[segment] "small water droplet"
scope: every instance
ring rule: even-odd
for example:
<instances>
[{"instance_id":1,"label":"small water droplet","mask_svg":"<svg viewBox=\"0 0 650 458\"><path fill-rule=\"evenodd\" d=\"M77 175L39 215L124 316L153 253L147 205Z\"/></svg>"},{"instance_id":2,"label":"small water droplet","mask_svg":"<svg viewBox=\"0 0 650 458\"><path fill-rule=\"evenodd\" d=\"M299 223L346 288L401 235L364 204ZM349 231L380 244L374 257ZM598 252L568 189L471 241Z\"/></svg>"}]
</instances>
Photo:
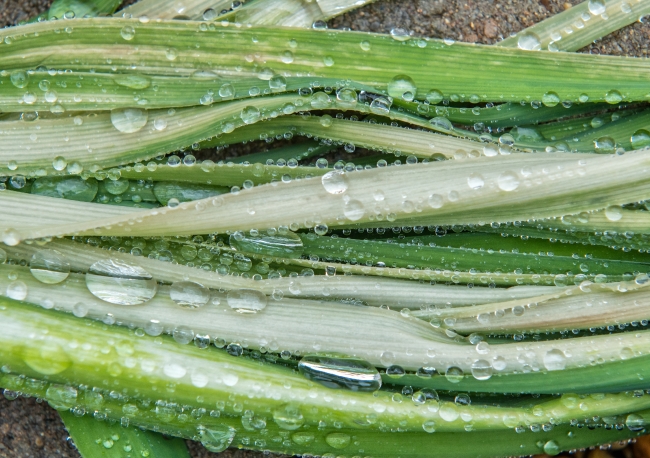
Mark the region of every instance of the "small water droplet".
<instances>
[{"instance_id":1,"label":"small water droplet","mask_svg":"<svg viewBox=\"0 0 650 458\"><path fill-rule=\"evenodd\" d=\"M387 89L388 95L394 98L400 98L407 101L412 101L416 94L417 88L413 80L409 76L405 75L396 75L388 84Z\"/></svg>"},{"instance_id":2,"label":"small water droplet","mask_svg":"<svg viewBox=\"0 0 650 458\"><path fill-rule=\"evenodd\" d=\"M553 92L546 92L542 97L542 102L545 106L549 107L553 107L559 104L560 102L560 98L557 93Z\"/></svg>"},{"instance_id":3,"label":"small water droplet","mask_svg":"<svg viewBox=\"0 0 650 458\"><path fill-rule=\"evenodd\" d=\"M483 187L485 183L483 178L480 174L474 173L472 173L468 178L468 184L471 189L479 189Z\"/></svg>"},{"instance_id":4,"label":"small water droplet","mask_svg":"<svg viewBox=\"0 0 650 458\"><path fill-rule=\"evenodd\" d=\"M565 354L561 350L557 349L551 349L544 355L543 360L544 365L548 371L554 371L563 370L566 366L566 362L567 362Z\"/></svg>"},{"instance_id":5,"label":"small water droplet","mask_svg":"<svg viewBox=\"0 0 650 458\"><path fill-rule=\"evenodd\" d=\"M273 413L273 418L276 423L281 429L290 431L299 429L305 422L304 416L297 405L287 405L277 409Z\"/></svg>"},{"instance_id":6,"label":"small water droplet","mask_svg":"<svg viewBox=\"0 0 650 458\"><path fill-rule=\"evenodd\" d=\"M612 91L607 92L605 96L605 99L607 103L612 104L616 104L620 103L623 99L623 98L619 91L615 90L610 90Z\"/></svg>"},{"instance_id":7,"label":"small water droplet","mask_svg":"<svg viewBox=\"0 0 650 458\"><path fill-rule=\"evenodd\" d=\"M393 39L400 42L406 41L410 39L410 36L408 31L402 28L394 28L390 30L390 34Z\"/></svg>"},{"instance_id":8,"label":"small water droplet","mask_svg":"<svg viewBox=\"0 0 650 458\"><path fill-rule=\"evenodd\" d=\"M218 453L225 451L230 446L234 439L236 434L236 430L228 425L215 424L210 426L210 428L200 428L200 442L208 451Z\"/></svg>"},{"instance_id":9,"label":"small water droplet","mask_svg":"<svg viewBox=\"0 0 650 458\"><path fill-rule=\"evenodd\" d=\"M385 116L389 114L393 102L392 98L388 97L378 97L372 101L370 105L370 112L380 115Z\"/></svg>"},{"instance_id":10,"label":"small water droplet","mask_svg":"<svg viewBox=\"0 0 650 458\"><path fill-rule=\"evenodd\" d=\"M365 208L362 202L358 200L350 200L344 204L344 213L345 217L352 221L357 221L361 219L365 214Z\"/></svg>"},{"instance_id":11,"label":"small water droplet","mask_svg":"<svg viewBox=\"0 0 650 458\"><path fill-rule=\"evenodd\" d=\"M558 443L554 440L551 440L546 442L543 446L543 450L547 455L554 456L559 454L561 450L561 449Z\"/></svg>"},{"instance_id":12,"label":"small water droplet","mask_svg":"<svg viewBox=\"0 0 650 458\"><path fill-rule=\"evenodd\" d=\"M539 37L535 33L527 32L520 35L518 39L518 47L523 50L536 51L541 49L541 42Z\"/></svg>"},{"instance_id":13,"label":"small water droplet","mask_svg":"<svg viewBox=\"0 0 650 458\"><path fill-rule=\"evenodd\" d=\"M475 379L480 380L488 380L492 375L492 370L493 372L492 366L489 361L483 360L477 360L472 363L471 372Z\"/></svg>"},{"instance_id":14,"label":"small water droplet","mask_svg":"<svg viewBox=\"0 0 650 458\"><path fill-rule=\"evenodd\" d=\"M27 73L21 70L16 70L10 73L10 81L15 87L20 89L25 88L28 84L28 77Z\"/></svg>"},{"instance_id":15,"label":"small water droplet","mask_svg":"<svg viewBox=\"0 0 650 458\"><path fill-rule=\"evenodd\" d=\"M619 206L610 206L605 209L605 214L606 218L610 221L619 221L623 216L623 211L621 207Z\"/></svg>"},{"instance_id":16,"label":"small water droplet","mask_svg":"<svg viewBox=\"0 0 650 458\"><path fill-rule=\"evenodd\" d=\"M503 173L498 177L497 182L499 189L508 192L513 191L517 189L520 183L518 175L514 172L508 171Z\"/></svg>"},{"instance_id":17,"label":"small water droplet","mask_svg":"<svg viewBox=\"0 0 650 458\"><path fill-rule=\"evenodd\" d=\"M351 440L350 435L343 433L331 433L326 436L325 440L327 444L336 449L341 449L345 448L350 444Z\"/></svg>"},{"instance_id":18,"label":"small water droplet","mask_svg":"<svg viewBox=\"0 0 650 458\"><path fill-rule=\"evenodd\" d=\"M121 30L120 34L124 40L130 41L131 40L135 37L135 29L131 26L124 26Z\"/></svg>"},{"instance_id":19,"label":"small water droplet","mask_svg":"<svg viewBox=\"0 0 650 458\"><path fill-rule=\"evenodd\" d=\"M256 107L252 106L248 106L243 108L240 114L240 117L245 124L252 124L260 120L261 116L260 110Z\"/></svg>"}]
</instances>

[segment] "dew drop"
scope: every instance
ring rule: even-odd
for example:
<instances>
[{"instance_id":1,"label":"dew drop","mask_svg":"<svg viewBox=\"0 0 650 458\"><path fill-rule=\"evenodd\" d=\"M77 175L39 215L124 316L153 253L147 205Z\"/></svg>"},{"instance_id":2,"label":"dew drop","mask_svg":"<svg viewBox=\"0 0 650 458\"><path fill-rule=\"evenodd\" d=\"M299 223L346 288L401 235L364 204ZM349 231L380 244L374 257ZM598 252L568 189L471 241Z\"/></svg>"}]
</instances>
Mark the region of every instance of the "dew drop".
<instances>
[{"instance_id":1,"label":"dew drop","mask_svg":"<svg viewBox=\"0 0 650 458\"><path fill-rule=\"evenodd\" d=\"M245 124L252 124L260 120L261 116L260 110L256 107L252 106L248 106L243 108L240 114L240 117Z\"/></svg>"},{"instance_id":2,"label":"dew drop","mask_svg":"<svg viewBox=\"0 0 650 458\"><path fill-rule=\"evenodd\" d=\"M642 431L645 427L647 423L645 419L641 415L635 414L629 414L626 418L625 423L626 427L631 431L636 432Z\"/></svg>"},{"instance_id":3,"label":"dew drop","mask_svg":"<svg viewBox=\"0 0 650 458\"><path fill-rule=\"evenodd\" d=\"M464 376L464 372L458 367L453 366L448 368L445 374L445 377L449 382L454 383L458 383L463 380Z\"/></svg>"},{"instance_id":4,"label":"dew drop","mask_svg":"<svg viewBox=\"0 0 650 458\"><path fill-rule=\"evenodd\" d=\"M28 77L27 73L21 70L14 70L10 75L10 81L15 87L20 89L25 88L28 84Z\"/></svg>"},{"instance_id":5,"label":"dew drop","mask_svg":"<svg viewBox=\"0 0 650 458\"><path fill-rule=\"evenodd\" d=\"M544 365L548 371L556 371L565 369L566 365L566 356L561 350L557 349L551 349L544 355L543 360Z\"/></svg>"},{"instance_id":6,"label":"dew drop","mask_svg":"<svg viewBox=\"0 0 650 458\"><path fill-rule=\"evenodd\" d=\"M148 118L148 114L147 110L136 108L119 108L111 111L111 121L114 127L119 131L125 133L134 133L139 131L147 124Z\"/></svg>"},{"instance_id":7,"label":"dew drop","mask_svg":"<svg viewBox=\"0 0 650 458\"><path fill-rule=\"evenodd\" d=\"M518 47L523 50L536 51L541 49L541 42L538 36L530 31L519 36L518 41Z\"/></svg>"},{"instance_id":8,"label":"dew drop","mask_svg":"<svg viewBox=\"0 0 650 458\"><path fill-rule=\"evenodd\" d=\"M443 130L448 131L453 130L453 126L451 122L446 118L442 117L434 117L429 121L432 126L432 127Z\"/></svg>"},{"instance_id":9,"label":"dew drop","mask_svg":"<svg viewBox=\"0 0 650 458\"><path fill-rule=\"evenodd\" d=\"M475 190L483 187L485 183L483 178L480 174L474 173L472 173L468 178L468 185L470 188Z\"/></svg>"},{"instance_id":10,"label":"dew drop","mask_svg":"<svg viewBox=\"0 0 650 458\"><path fill-rule=\"evenodd\" d=\"M8 285L6 289L6 296L11 299L21 301L26 299L28 291L27 285L23 282L19 280L15 280Z\"/></svg>"},{"instance_id":11,"label":"dew drop","mask_svg":"<svg viewBox=\"0 0 650 458\"><path fill-rule=\"evenodd\" d=\"M605 96L605 101L610 104L616 104L620 103L623 99L622 95L616 90L612 90L608 92L607 92Z\"/></svg>"},{"instance_id":12,"label":"dew drop","mask_svg":"<svg viewBox=\"0 0 650 458\"><path fill-rule=\"evenodd\" d=\"M198 283L190 281L179 281L172 284L170 288L170 297L175 303L184 308L198 308L207 304L210 299L210 290L202 285Z\"/></svg>"},{"instance_id":13,"label":"dew drop","mask_svg":"<svg viewBox=\"0 0 650 458\"><path fill-rule=\"evenodd\" d=\"M551 440L546 442L543 446L543 450L547 455L554 456L559 454L561 450L559 445L555 440Z\"/></svg>"},{"instance_id":14,"label":"dew drop","mask_svg":"<svg viewBox=\"0 0 650 458\"><path fill-rule=\"evenodd\" d=\"M120 34L124 40L130 41L131 40L135 37L135 29L131 26L124 26L121 30Z\"/></svg>"},{"instance_id":15,"label":"dew drop","mask_svg":"<svg viewBox=\"0 0 650 458\"><path fill-rule=\"evenodd\" d=\"M341 449L345 448L350 444L351 440L350 435L343 433L331 433L326 436L325 440L327 444L336 449Z\"/></svg>"},{"instance_id":16,"label":"dew drop","mask_svg":"<svg viewBox=\"0 0 650 458\"><path fill-rule=\"evenodd\" d=\"M157 291L157 282L147 271L140 267L127 264L118 260L110 259L96 262L90 268L86 276L86 284L89 291L98 298L107 302L120 305L137 305L145 303L154 297Z\"/></svg>"},{"instance_id":17,"label":"dew drop","mask_svg":"<svg viewBox=\"0 0 650 458\"><path fill-rule=\"evenodd\" d=\"M362 202L358 200L350 200L344 204L344 213L345 217L352 221L357 221L361 219L365 214L365 208Z\"/></svg>"},{"instance_id":18,"label":"dew drop","mask_svg":"<svg viewBox=\"0 0 650 458\"><path fill-rule=\"evenodd\" d=\"M303 357L299 364L298 368L301 374L308 379L319 383L329 388L336 389L347 389L353 391L377 391L381 386L382 382L380 374L375 367L366 361L355 358L342 358L312 355Z\"/></svg>"},{"instance_id":19,"label":"dew drop","mask_svg":"<svg viewBox=\"0 0 650 458\"><path fill-rule=\"evenodd\" d=\"M396 75L388 84L387 89L388 95L394 98L399 98L408 101L412 101L414 98L417 91L417 88L413 80L409 76L405 75Z\"/></svg>"},{"instance_id":20,"label":"dew drop","mask_svg":"<svg viewBox=\"0 0 650 458\"><path fill-rule=\"evenodd\" d=\"M349 185L349 181L346 173L338 170L333 171L329 172L322 176L321 181L324 188L328 193L333 194L342 194L348 189Z\"/></svg>"},{"instance_id":21,"label":"dew drop","mask_svg":"<svg viewBox=\"0 0 650 458\"><path fill-rule=\"evenodd\" d=\"M596 152L603 153L610 153L615 151L616 147L616 143L613 138L608 136L603 136L605 137L600 137L594 141L594 147Z\"/></svg>"},{"instance_id":22,"label":"dew drop","mask_svg":"<svg viewBox=\"0 0 650 458\"><path fill-rule=\"evenodd\" d=\"M631 144L634 149L639 149L644 148L650 146L650 132L644 129L640 129L635 132L630 138Z\"/></svg>"},{"instance_id":23,"label":"dew drop","mask_svg":"<svg viewBox=\"0 0 650 458\"><path fill-rule=\"evenodd\" d=\"M613 222L615 221L619 221L623 216L623 211L621 207L619 206L610 206L605 209L605 215L608 220Z\"/></svg>"},{"instance_id":24,"label":"dew drop","mask_svg":"<svg viewBox=\"0 0 650 458\"><path fill-rule=\"evenodd\" d=\"M227 304L233 309L240 313L256 313L266 308L268 302L268 298L263 292L252 289L240 289L238 290L233 290L228 292L227 297Z\"/></svg>"},{"instance_id":25,"label":"dew drop","mask_svg":"<svg viewBox=\"0 0 650 458\"><path fill-rule=\"evenodd\" d=\"M497 182L499 189L504 191L509 192L513 191L517 189L520 183L518 175L515 172L507 171L498 176Z\"/></svg>"},{"instance_id":26,"label":"dew drop","mask_svg":"<svg viewBox=\"0 0 650 458\"><path fill-rule=\"evenodd\" d=\"M228 425L218 424L210 425L210 428L201 428L200 433L200 442L208 451L218 453L225 451L230 446L234 439L236 434L236 430Z\"/></svg>"},{"instance_id":27,"label":"dew drop","mask_svg":"<svg viewBox=\"0 0 650 458\"><path fill-rule=\"evenodd\" d=\"M305 422L304 416L297 405L286 405L277 409L273 413L273 418L276 424L282 429L291 431L299 429Z\"/></svg>"},{"instance_id":28,"label":"dew drop","mask_svg":"<svg viewBox=\"0 0 650 458\"><path fill-rule=\"evenodd\" d=\"M601 15L606 12L606 8L605 1L603 0L589 0L588 3L588 7L589 11L591 14L596 16Z\"/></svg>"},{"instance_id":29,"label":"dew drop","mask_svg":"<svg viewBox=\"0 0 650 458\"><path fill-rule=\"evenodd\" d=\"M67 279L70 273L70 265L61 253L55 250L45 249L37 252L33 255L30 261L30 272L39 281L46 284L57 284L62 282Z\"/></svg>"},{"instance_id":30,"label":"dew drop","mask_svg":"<svg viewBox=\"0 0 650 458\"><path fill-rule=\"evenodd\" d=\"M560 98L557 93L553 92L546 92L542 97L542 102L545 106L549 107L553 107L559 104L560 102Z\"/></svg>"},{"instance_id":31,"label":"dew drop","mask_svg":"<svg viewBox=\"0 0 650 458\"><path fill-rule=\"evenodd\" d=\"M390 109L392 105L392 98L382 97L378 97L372 101L369 108L371 112L380 115L385 116L390 113Z\"/></svg>"},{"instance_id":32,"label":"dew drop","mask_svg":"<svg viewBox=\"0 0 650 458\"><path fill-rule=\"evenodd\" d=\"M493 369L489 361L483 360L474 361L471 367L471 372L475 379L480 380L487 380L491 378Z\"/></svg>"}]
</instances>

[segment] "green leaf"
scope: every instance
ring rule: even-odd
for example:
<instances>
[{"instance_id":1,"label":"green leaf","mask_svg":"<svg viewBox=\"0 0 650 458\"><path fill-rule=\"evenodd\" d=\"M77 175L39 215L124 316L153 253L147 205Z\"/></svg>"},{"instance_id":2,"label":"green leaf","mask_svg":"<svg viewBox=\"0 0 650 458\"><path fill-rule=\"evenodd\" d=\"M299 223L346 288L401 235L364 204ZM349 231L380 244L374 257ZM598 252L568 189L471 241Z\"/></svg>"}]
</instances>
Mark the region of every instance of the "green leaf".
<instances>
[{"instance_id":1,"label":"green leaf","mask_svg":"<svg viewBox=\"0 0 650 458\"><path fill-rule=\"evenodd\" d=\"M85 458L124 458L132 456L137 456L161 458L189 458L190 454L184 441L180 439L171 439L165 438L160 434L149 431L145 431L128 426L128 417L122 417L122 425L105 421L100 421L87 416L78 416L68 411L61 411L59 413L80 454Z\"/></svg>"}]
</instances>

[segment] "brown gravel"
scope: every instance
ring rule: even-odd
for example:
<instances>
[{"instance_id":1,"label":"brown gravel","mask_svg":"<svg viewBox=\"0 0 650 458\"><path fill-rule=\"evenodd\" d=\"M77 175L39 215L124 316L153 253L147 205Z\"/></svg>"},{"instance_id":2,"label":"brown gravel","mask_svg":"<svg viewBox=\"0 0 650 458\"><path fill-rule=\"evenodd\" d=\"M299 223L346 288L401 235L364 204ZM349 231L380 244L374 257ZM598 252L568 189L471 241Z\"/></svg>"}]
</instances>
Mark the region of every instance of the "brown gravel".
<instances>
[{"instance_id":1,"label":"brown gravel","mask_svg":"<svg viewBox=\"0 0 650 458\"><path fill-rule=\"evenodd\" d=\"M518 31L580 2L576 0L563 1L551 0L382 0L330 21L331 28L346 28L363 31L386 32L398 27L411 31L416 35L443 38L452 38L459 41L492 44ZM56 412L43 403L39 403L32 399L9 401L0 396L0 458L48 458L52 457L79 458L78 452L66 442L67 434ZM583 52L648 57L648 41L650 37L650 21L633 24L587 47ZM0 0L0 27L12 25L36 15L48 7L50 0ZM645 437L637 441L633 446L617 449L580 452L572 456L576 458L615 458L650 457L650 437ZM208 452L198 444L189 442L193 458L260 458L267 455L261 453L231 450L218 454Z\"/></svg>"}]
</instances>

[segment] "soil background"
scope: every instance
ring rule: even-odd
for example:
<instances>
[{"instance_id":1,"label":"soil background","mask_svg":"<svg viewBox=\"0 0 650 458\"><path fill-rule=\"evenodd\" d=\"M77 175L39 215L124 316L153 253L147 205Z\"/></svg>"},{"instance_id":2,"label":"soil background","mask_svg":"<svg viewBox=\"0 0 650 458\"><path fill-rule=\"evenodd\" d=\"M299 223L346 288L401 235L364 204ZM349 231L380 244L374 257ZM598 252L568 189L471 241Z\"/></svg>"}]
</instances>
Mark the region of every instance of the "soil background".
<instances>
[{"instance_id":1,"label":"soil background","mask_svg":"<svg viewBox=\"0 0 650 458\"><path fill-rule=\"evenodd\" d=\"M389 33L392 28L403 28L418 36L441 38L451 38L458 41L492 44L520 30L579 3L580 0L559 1L555 0L378 0L377 2L344 15L329 22L329 28L348 28L353 30ZM70 441L57 413L45 403L39 403L35 400L20 398L10 402L0 395L0 458L50 458L54 457L79 458L79 454ZM586 53L648 57L650 38L650 16L643 21L637 22L592 44L581 51ZM0 27L15 25L47 9L52 0L0 0ZM627 446L623 444L615 445L607 450L596 449L578 452L572 456L576 458L633 458L650 457L650 438L644 437ZM207 452L200 444L188 442L193 458L276 458L280 456L239 450L229 450L219 454ZM467 65L480 65L474 62Z\"/></svg>"}]
</instances>

